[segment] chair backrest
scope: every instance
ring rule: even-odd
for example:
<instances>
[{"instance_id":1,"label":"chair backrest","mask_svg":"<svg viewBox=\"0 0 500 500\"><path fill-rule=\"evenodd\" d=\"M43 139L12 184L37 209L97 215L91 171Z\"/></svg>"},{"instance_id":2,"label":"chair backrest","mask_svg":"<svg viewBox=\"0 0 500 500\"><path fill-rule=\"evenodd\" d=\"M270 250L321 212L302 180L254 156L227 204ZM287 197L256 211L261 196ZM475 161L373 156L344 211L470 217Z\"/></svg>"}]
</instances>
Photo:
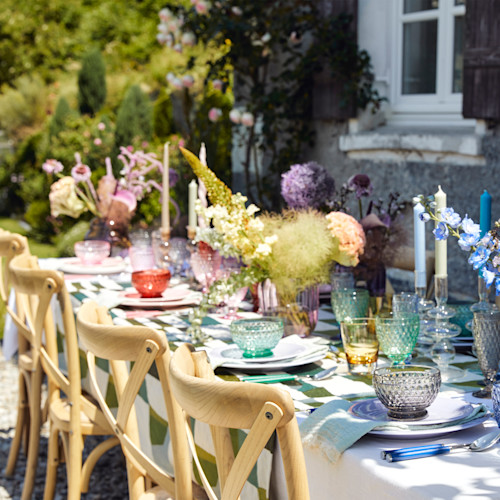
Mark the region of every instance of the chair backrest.
<instances>
[{"instance_id":1,"label":"chair backrest","mask_svg":"<svg viewBox=\"0 0 500 500\"><path fill-rule=\"evenodd\" d=\"M12 258L23 253L28 252L29 254L29 249L27 240L24 236L4 230L0 229L0 257L3 261L0 267L0 299L7 303L9 291L9 265Z\"/></svg>"},{"instance_id":2,"label":"chair backrest","mask_svg":"<svg viewBox=\"0 0 500 500\"><path fill-rule=\"evenodd\" d=\"M237 382L227 382L216 378L204 351L196 352L191 344L183 344L174 353L170 366L171 386L175 398L188 415L210 425L214 446L222 500L233 500L237 499L260 454L275 430L280 444L286 478L289 500L309 500L309 495L304 456L292 398L288 393L276 387L260 384ZM190 426L186 425L188 440L204 486L210 499L216 500L217 496L209 484L198 459ZM229 434L229 429L250 429L235 458Z\"/></svg>"},{"instance_id":3,"label":"chair backrest","mask_svg":"<svg viewBox=\"0 0 500 500\"><path fill-rule=\"evenodd\" d=\"M89 419L102 426L107 427L105 418L89 400L82 395L79 350L74 315L69 294L65 285L63 274L57 271L39 269L37 257L23 254L12 259L10 266L11 282L16 294L17 303L25 317L25 322L19 313L12 313L13 320L19 331L31 345L33 359L35 364L40 362L48 378L49 386L48 396L50 405L65 395L70 409L71 436L81 436L81 411L85 412ZM65 348L65 366L59 366L58 333L62 335ZM54 297L61 315L61 322L56 325L51 304Z\"/></svg>"},{"instance_id":4,"label":"chair backrest","mask_svg":"<svg viewBox=\"0 0 500 500\"><path fill-rule=\"evenodd\" d=\"M107 309L90 301L83 304L77 314L77 326L79 337L87 352L90 379L97 399L106 418L120 440L124 454L137 470L148 476L158 485L179 500L193 500L192 469L184 427L185 421L181 408L172 397L168 369L170 361L170 352L165 333L143 326L124 326L114 325ZM143 452L139 443L134 403L145 378L153 364L155 364L163 392L173 453L175 480ZM114 417L97 383L95 357L110 361L118 402L118 412ZM127 368L126 361L135 362L130 372Z\"/></svg>"}]
</instances>

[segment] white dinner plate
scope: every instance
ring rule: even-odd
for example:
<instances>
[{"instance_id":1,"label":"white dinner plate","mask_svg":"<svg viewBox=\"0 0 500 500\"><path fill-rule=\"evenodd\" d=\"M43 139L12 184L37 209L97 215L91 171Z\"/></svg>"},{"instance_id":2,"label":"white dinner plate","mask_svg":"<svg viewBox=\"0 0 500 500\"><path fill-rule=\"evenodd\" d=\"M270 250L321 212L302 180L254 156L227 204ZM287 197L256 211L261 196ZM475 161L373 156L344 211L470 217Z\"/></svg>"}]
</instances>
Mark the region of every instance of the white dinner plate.
<instances>
[{"instance_id":1,"label":"white dinner plate","mask_svg":"<svg viewBox=\"0 0 500 500\"><path fill-rule=\"evenodd\" d=\"M62 262L59 266L59 270L66 273L75 274L112 274L119 273L125 270L126 266L124 260L120 257L109 257L105 259L99 264L84 264L78 257L73 257L71 258L67 258L61 259Z\"/></svg>"},{"instance_id":2,"label":"white dinner plate","mask_svg":"<svg viewBox=\"0 0 500 500\"><path fill-rule=\"evenodd\" d=\"M128 288L120 294L122 298L120 305L129 307L146 308L171 307L181 307L198 303L200 298L199 294L188 289L183 288L179 289L175 288L167 288L163 293L161 297L153 298L144 298L132 288Z\"/></svg>"},{"instance_id":3,"label":"white dinner plate","mask_svg":"<svg viewBox=\"0 0 500 500\"><path fill-rule=\"evenodd\" d=\"M268 363L293 358L299 355L304 354L307 349L305 345L294 344L290 343L279 343L272 351L272 355L264 357L247 358L243 356L243 351L235 345L230 345L225 349L220 352L221 356L230 360L238 360L247 363Z\"/></svg>"},{"instance_id":4,"label":"white dinner plate","mask_svg":"<svg viewBox=\"0 0 500 500\"><path fill-rule=\"evenodd\" d=\"M474 409L472 405L459 401L438 396L435 401L428 409L428 415L421 420L404 422L407 428L396 429L376 428L369 432L370 435L387 438L402 439L422 439L439 435L443 435L476 426L482 423L489 418L488 414L464 423L458 423L453 426L454 421L458 421L469 416ZM387 410L377 398L357 401L349 408L349 412L356 417L371 420L377 420L391 422L392 420L387 417ZM451 424L443 427L431 427L437 424ZM418 426L418 428L413 429L411 428Z\"/></svg>"},{"instance_id":5,"label":"white dinner plate","mask_svg":"<svg viewBox=\"0 0 500 500\"><path fill-rule=\"evenodd\" d=\"M311 349L310 354L305 351L302 355L288 359L279 361L261 362L248 362L244 359L238 360L226 359L220 353L228 348L224 346L208 350L207 353L212 363L216 366L222 366L228 368L238 369L244 371L271 371L284 370L295 367L318 361L324 358L329 349L316 346L320 349Z\"/></svg>"}]
</instances>

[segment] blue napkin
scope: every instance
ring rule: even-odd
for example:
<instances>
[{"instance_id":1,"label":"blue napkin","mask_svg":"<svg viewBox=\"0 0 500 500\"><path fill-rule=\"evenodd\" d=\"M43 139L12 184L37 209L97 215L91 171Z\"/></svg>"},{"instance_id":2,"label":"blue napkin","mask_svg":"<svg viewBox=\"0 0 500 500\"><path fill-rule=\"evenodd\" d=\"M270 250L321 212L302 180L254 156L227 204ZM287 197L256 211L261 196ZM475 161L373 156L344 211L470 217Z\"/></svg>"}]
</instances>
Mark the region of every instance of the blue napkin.
<instances>
[{"instance_id":1,"label":"blue napkin","mask_svg":"<svg viewBox=\"0 0 500 500\"><path fill-rule=\"evenodd\" d=\"M417 425L413 423L411 427L403 422L391 421L364 420L353 415L347 411L353 403L345 400L340 399L331 401L321 406L302 422L299 427L304 448L320 451L331 463L335 463L343 452L366 434L375 428L383 428L389 430L415 430L443 428L462 424L485 416L489 410L483 405L478 406L468 415L462 419L435 425Z\"/></svg>"}]
</instances>

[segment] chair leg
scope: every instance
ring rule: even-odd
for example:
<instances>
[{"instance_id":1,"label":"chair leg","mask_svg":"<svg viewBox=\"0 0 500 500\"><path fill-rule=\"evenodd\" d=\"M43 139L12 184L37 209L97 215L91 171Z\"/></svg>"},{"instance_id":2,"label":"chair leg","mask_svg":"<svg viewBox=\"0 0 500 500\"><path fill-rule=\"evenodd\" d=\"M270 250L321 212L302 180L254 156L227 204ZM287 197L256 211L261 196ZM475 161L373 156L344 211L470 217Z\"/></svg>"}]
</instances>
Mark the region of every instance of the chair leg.
<instances>
[{"instance_id":1,"label":"chair leg","mask_svg":"<svg viewBox=\"0 0 500 500\"><path fill-rule=\"evenodd\" d=\"M82 471L81 482L81 492L86 493L88 492L90 477L97 462L102 455L107 451L120 443L117 437L112 437L98 444L91 452L83 465Z\"/></svg>"},{"instance_id":2,"label":"chair leg","mask_svg":"<svg viewBox=\"0 0 500 500\"><path fill-rule=\"evenodd\" d=\"M31 500L36 474L40 437L41 415L40 403L41 401L41 392L42 370L39 369L34 372L30 390L30 417L29 440L25 476L21 500Z\"/></svg>"},{"instance_id":3,"label":"chair leg","mask_svg":"<svg viewBox=\"0 0 500 500\"><path fill-rule=\"evenodd\" d=\"M68 444L67 448L69 452L66 458L67 480L68 485L67 500L80 500L81 496L81 490L82 458L83 447L82 440L82 436L72 432L67 438L68 440Z\"/></svg>"},{"instance_id":4,"label":"chair leg","mask_svg":"<svg viewBox=\"0 0 500 500\"><path fill-rule=\"evenodd\" d=\"M14 435L9 452L7 464L5 471L6 477L10 477L14 472L18 457L23 436L26 432L27 418L27 414L29 411L29 407L27 397L26 387L24 383L24 378L20 373L19 378L19 397L17 409L18 409L17 418Z\"/></svg>"},{"instance_id":5,"label":"chair leg","mask_svg":"<svg viewBox=\"0 0 500 500\"><path fill-rule=\"evenodd\" d=\"M47 460L46 479L43 500L53 500L57 478L57 471L59 463L59 431L51 422L48 444L48 453Z\"/></svg>"}]
</instances>

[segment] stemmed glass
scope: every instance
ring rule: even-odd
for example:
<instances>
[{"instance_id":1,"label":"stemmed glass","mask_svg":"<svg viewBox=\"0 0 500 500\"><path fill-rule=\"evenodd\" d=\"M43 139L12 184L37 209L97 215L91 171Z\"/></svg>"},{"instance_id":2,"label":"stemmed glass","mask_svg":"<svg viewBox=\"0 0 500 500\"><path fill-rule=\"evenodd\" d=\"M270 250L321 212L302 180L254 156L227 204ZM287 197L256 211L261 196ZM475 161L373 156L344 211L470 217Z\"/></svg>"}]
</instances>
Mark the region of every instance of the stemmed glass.
<instances>
[{"instance_id":1,"label":"stemmed glass","mask_svg":"<svg viewBox=\"0 0 500 500\"><path fill-rule=\"evenodd\" d=\"M499 366L500 358L500 311L484 311L474 313L473 324L473 332L474 340L479 366L485 378L486 387L473 393L474 396L480 398L491 398L492 388L495 381Z\"/></svg>"},{"instance_id":2,"label":"stemmed glass","mask_svg":"<svg viewBox=\"0 0 500 500\"><path fill-rule=\"evenodd\" d=\"M195 252L191 254L191 267L196 280L201 284L203 293L206 293L213 282L216 281L220 269L221 261L221 257L219 253L215 251L216 252Z\"/></svg>"},{"instance_id":3,"label":"stemmed glass","mask_svg":"<svg viewBox=\"0 0 500 500\"><path fill-rule=\"evenodd\" d=\"M478 276L478 291L479 301L471 306L470 309L472 312L489 311L496 310L496 305L489 302L489 291L484 280L481 276Z\"/></svg>"},{"instance_id":4,"label":"stemmed glass","mask_svg":"<svg viewBox=\"0 0 500 500\"><path fill-rule=\"evenodd\" d=\"M233 294L231 295L228 294L224 295L223 303L220 305L222 310L222 319L231 320L242 319L237 313L240 303L245 297L248 291L248 287L242 287ZM241 267L240 262L234 258L224 258L222 261L221 266L217 274L217 279L226 279L235 274L239 274Z\"/></svg>"},{"instance_id":5,"label":"stemmed glass","mask_svg":"<svg viewBox=\"0 0 500 500\"><path fill-rule=\"evenodd\" d=\"M420 328L420 319L417 313L400 312L386 313L380 315L375 318L375 322L376 332L380 347L383 352L391 361L393 365L402 364L411 354L416 344Z\"/></svg>"}]
</instances>

